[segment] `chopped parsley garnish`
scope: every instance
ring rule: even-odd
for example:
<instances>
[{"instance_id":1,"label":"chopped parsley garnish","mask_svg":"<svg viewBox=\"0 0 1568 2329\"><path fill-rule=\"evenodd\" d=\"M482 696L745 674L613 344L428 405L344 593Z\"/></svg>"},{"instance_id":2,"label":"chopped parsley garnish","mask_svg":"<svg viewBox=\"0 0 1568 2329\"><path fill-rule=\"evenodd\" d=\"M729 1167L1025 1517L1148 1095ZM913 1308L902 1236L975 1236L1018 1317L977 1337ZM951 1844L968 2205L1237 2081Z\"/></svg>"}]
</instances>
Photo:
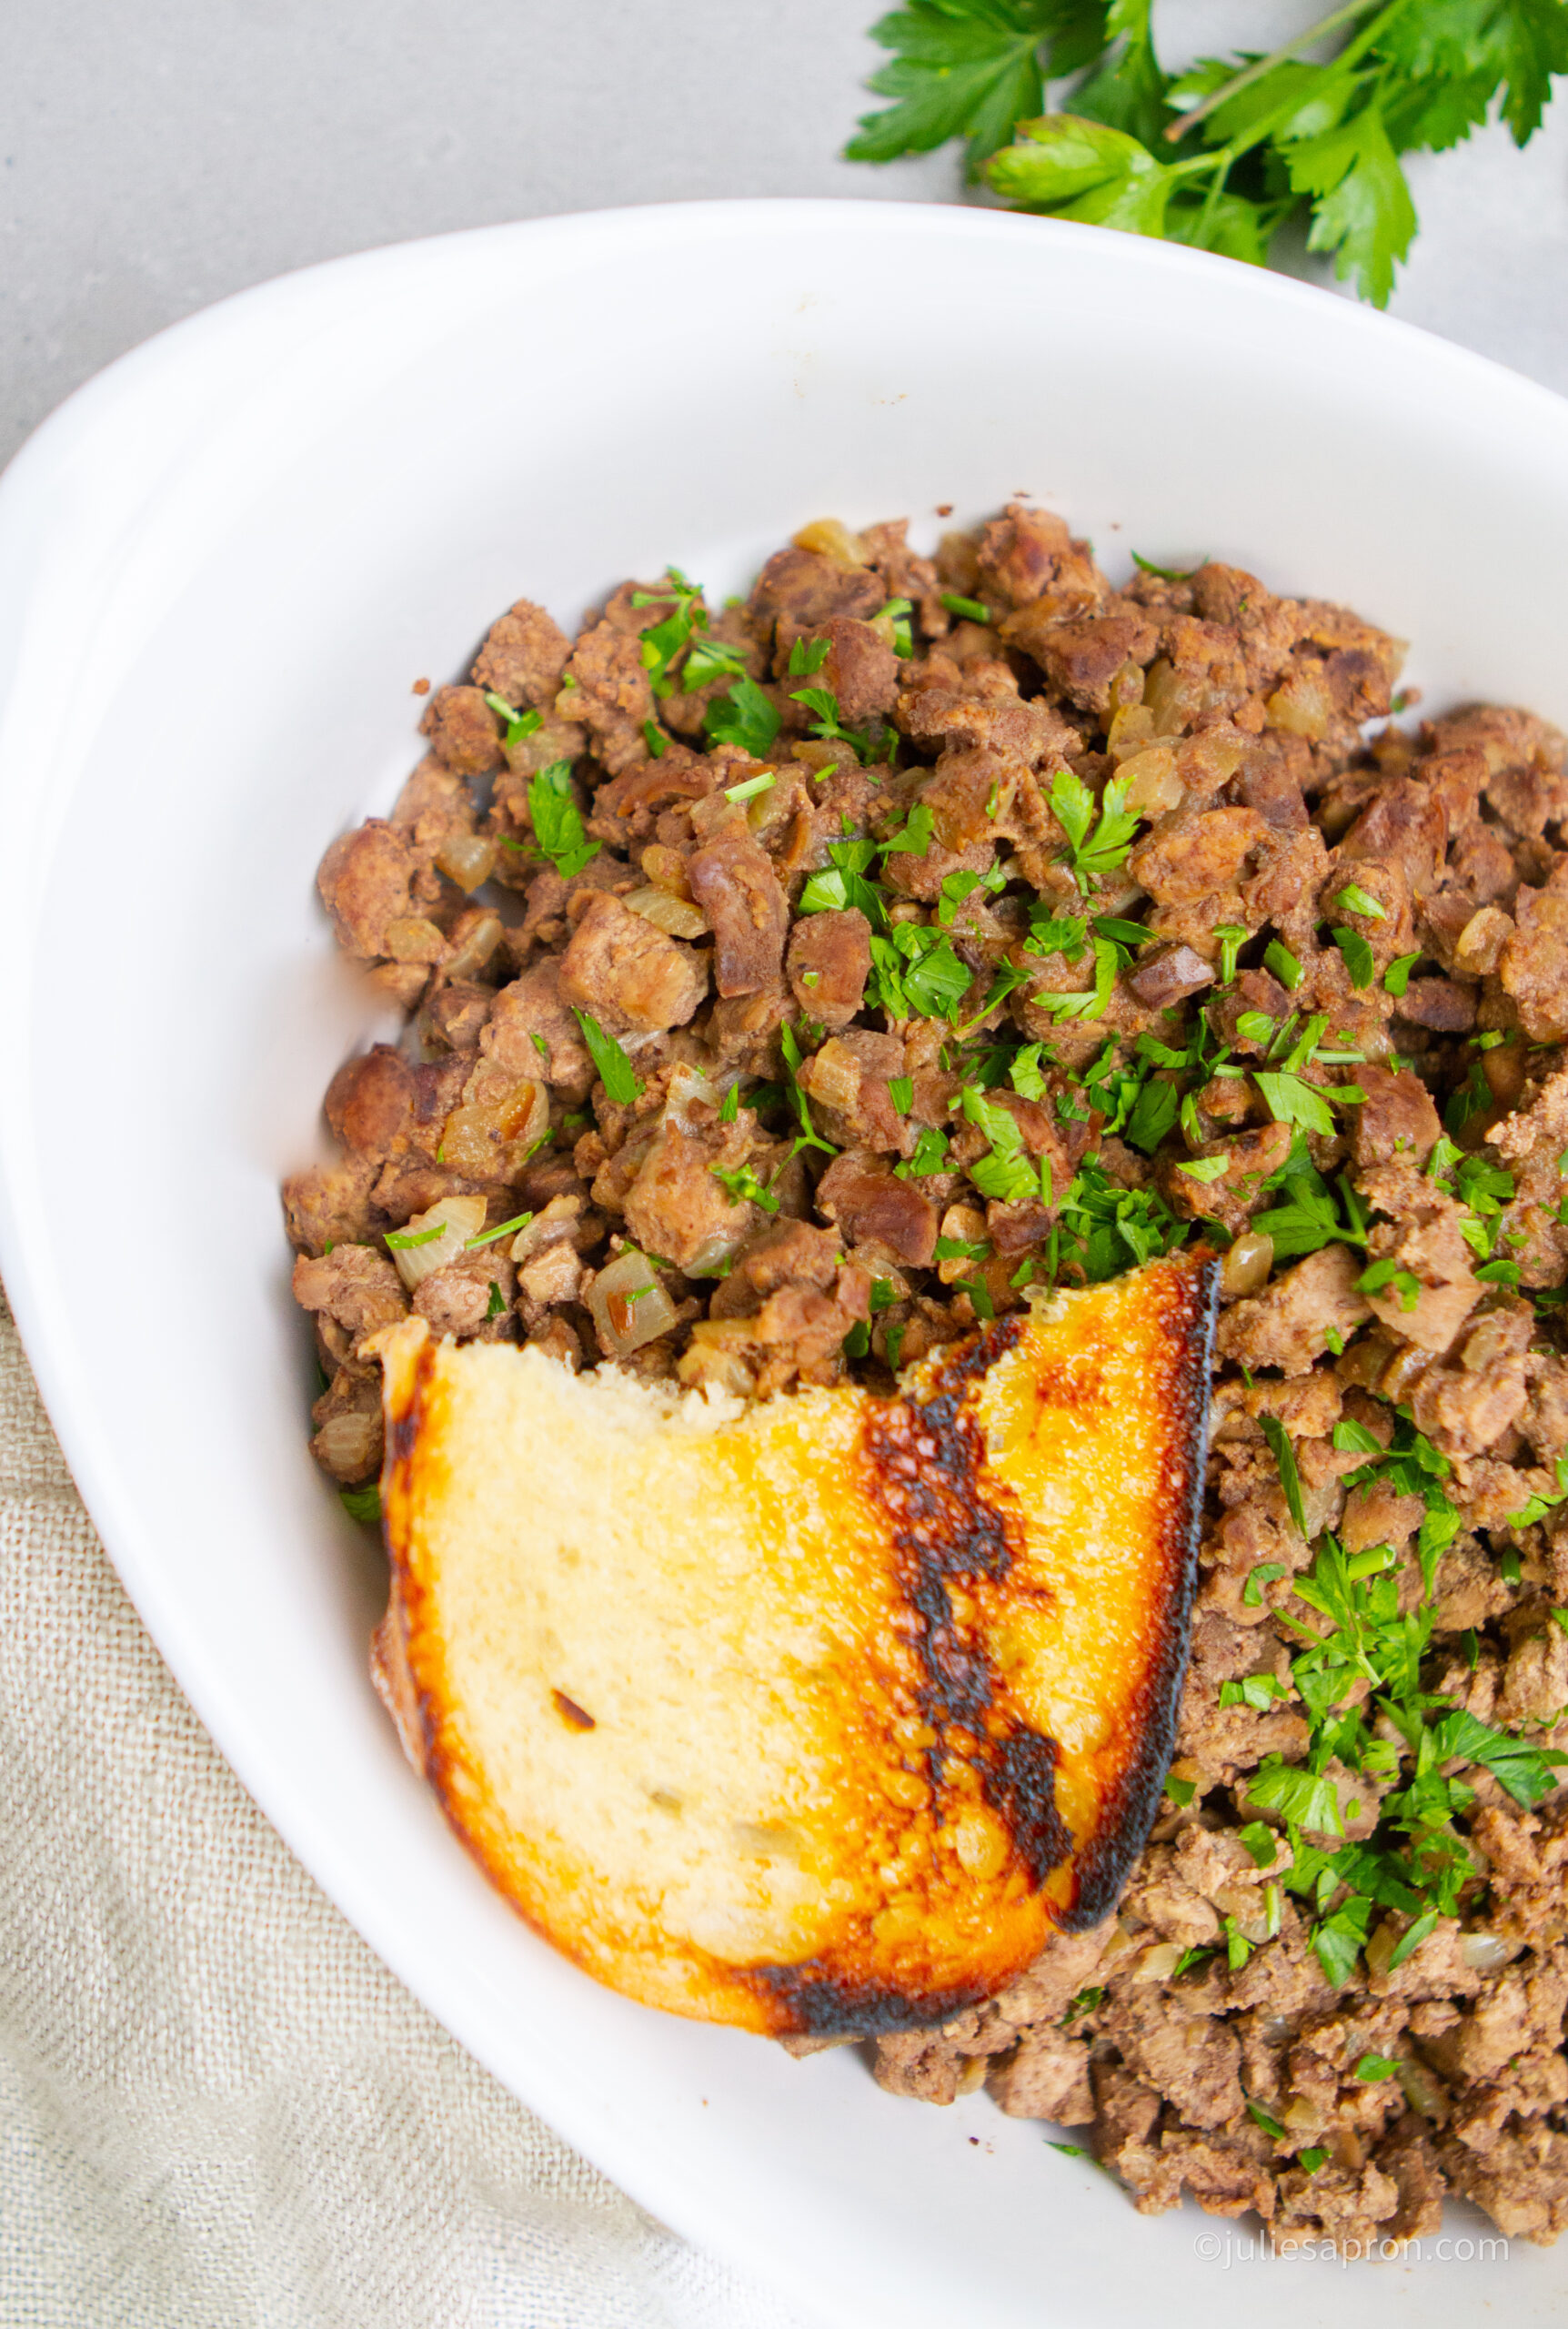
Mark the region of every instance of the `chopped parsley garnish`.
<instances>
[{"instance_id":1,"label":"chopped parsley garnish","mask_svg":"<svg viewBox=\"0 0 1568 2329\"><path fill-rule=\"evenodd\" d=\"M788 661L788 671L790 676L811 676L820 670L831 652L831 642L824 640L809 640L802 637L796 639L791 647Z\"/></svg>"},{"instance_id":2,"label":"chopped parsley garnish","mask_svg":"<svg viewBox=\"0 0 1568 2329\"><path fill-rule=\"evenodd\" d=\"M1300 1477L1293 1448L1284 1426L1277 1417L1265 1415L1259 1418L1261 1429L1274 1456L1286 1501L1292 1521L1304 1539L1308 1536Z\"/></svg>"},{"instance_id":3,"label":"chopped parsley garnish","mask_svg":"<svg viewBox=\"0 0 1568 2329\"><path fill-rule=\"evenodd\" d=\"M703 715L703 728L711 743L732 745L758 760L765 759L779 731L782 718L757 681L743 674L737 677L729 690L711 702Z\"/></svg>"},{"instance_id":4,"label":"chopped parsley garnish","mask_svg":"<svg viewBox=\"0 0 1568 2329\"><path fill-rule=\"evenodd\" d=\"M339 1488L339 1498L346 1511L351 1518L364 1525L379 1526L383 1516L378 1484L373 1480L358 1486Z\"/></svg>"},{"instance_id":5,"label":"chopped parsley garnish","mask_svg":"<svg viewBox=\"0 0 1568 2329\"><path fill-rule=\"evenodd\" d=\"M1071 770L1059 770L1052 781L1050 802L1069 839L1063 856L1080 890L1091 890L1111 878L1123 865L1141 817L1125 807L1131 779L1118 776L1109 780L1098 802L1091 789Z\"/></svg>"},{"instance_id":6,"label":"chopped parsley garnish","mask_svg":"<svg viewBox=\"0 0 1568 2329\"><path fill-rule=\"evenodd\" d=\"M924 1177L945 1170L950 1137L940 1129L927 1126L918 1132L914 1149L910 1158L894 1168L896 1177L908 1178Z\"/></svg>"},{"instance_id":7,"label":"chopped parsley garnish","mask_svg":"<svg viewBox=\"0 0 1568 2329\"><path fill-rule=\"evenodd\" d=\"M1371 946L1365 937L1347 925L1336 925L1329 934L1343 958L1352 986L1359 990L1370 987L1375 973L1375 959Z\"/></svg>"},{"instance_id":8,"label":"chopped parsley garnish","mask_svg":"<svg viewBox=\"0 0 1568 2329\"><path fill-rule=\"evenodd\" d=\"M690 584L678 569L668 569L668 588L653 591L633 591L631 604L636 608L673 603L675 611L640 634L640 656L656 696L665 698L676 692L677 682L670 667L692 639L694 632L706 628L708 618L701 601L701 586Z\"/></svg>"},{"instance_id":9,"label":"chopped parsley garnish","mask_svg":"<svg viewBox=\"0 0 1568 2329\"><path fill-rule=\"evenodd\" d=\"M1372 1296L1390 1287L1398 1299L1402 1313L1413 1312L1419 1305L1422 1290L1420 1282L1413 1274L1402 1268L1390 1257L1373 1263L1361 1274L1358 1284L1362 1293Z\"/></svg>"},{"instance_id":10,"label":"chopped parsley garnish","mask_svg":"<svg viewBox=\"0 0 1568 2329\"><path fill-rule=\"evenodd\" d=\"M694 640L680 671L680 686L686 692L692 692L721 678L748 677L745 657L739 650L724 642L704 636Z\"/></svg>"},{"instance_id":11,"label":"chopped parsley garnish","mask_svg":"<svg viewBox=\"0 0 1568 2329\"><path fill-rule=\"evenodd\" d=\"M486 1316L487 1320L504 1315L508 1306L499 1286L496 1282L492 1281L489 1286Z\"/></svg>"},{"instance_id":12,"label":"chopped parsley garnish","mask_svg":"<svg viewBox=\"0 0 1568 2329\"><path fill-rule=\"evenodd\" d=\"M1507 1515L1509 1526L1515 1528L1530 1527L1544 1519L1547 1514L1568 1499L1568 1456L1556 1458L1554 1471L1558 1486L1556 1494L1534 1491L1521 1510Z\"/></svg>"},{"instance_id":13,"label":"chopped parsley garnish","mask_svg":"<svg viewBox=\"0 0 1568 2329\"><path fill-rule=\"evenodd\" d=\"M889 620L892 624L892 650L900 660L910 659L914 651L912 633L910 619L913 611L912 601L901 597L890 598L879 612L876 620Z\"/></svg>"},{"instance_id":14,"label":"chopped parsley garnish","mask_svg":"<svg viewBox=\"0 0 1568 2329\"><path fill-rule=\"evenodd\" d=\"M971 1085L966 1085L961 1094L964 1117L981 1131L990 1144L990 1153L970 1165L970 1177L982 1195L1003 1204L1020 1204L1043 1195L1039 1173L1024 1151L1021 1131L1014 1115L999 1103L990 1101Z\"/></svg>"},{"instance_id":15,"label":"chopped parsley garnish","mask_svg":"<svg viewBox=\"0 0 1568 2329\"><path fill-rule=\"evenodd\" d=\"M777 771L769 770L726 791L724 797L732 803L740 803L757 797L776 785Z\"/></svg>"},{"instance_id":16,"label":"chopped parsley garnish","mask_svg":"<svg viewBox=\"0 0 1568 2329\"><path fill-rule=\"evenodd\" d=\"M917 802L910 810L905 824L879 845L884 857L897 853L906 853L923 857L928 854L933 835L934 817L930 806L923 802Z\"/></svg>"},{"instance_id":17,"label":"chopped parsley garnish","mask_svg":"<svg viewBox=\"0 0 1568 2329\"><path fill-rule=\"evenodd\" d=\"M1398 2062L1392 2058L1370 2052L1360 2057L1354 2067L1354 2075L1359 2081L1368 2083L1383 2082L1396 2075L1399 2068Z\"/></svg>"},{"instance_id":18,"label":"chopped parsley garnish","mask_svg":"<svg viewBox=\"0 0 1568 2329\"><path fill-rule=\"evenodd\" d=\"M434 1242L447 1235L450 1225L444 1221L420 1231L404 1230L386 1233L385 1243L391 1251L401 1251L419 1247Z\"/></svg>"},{"instance_id":19,"label":"chopped parsley garnish","mask_svg":"<svg viewBox=\"0 0 1568 2329\"><path fill-rule=\"evenodd\" d=\"M876 853L876 843L865 839L850 839L829 844L829 869L812 875L803 888L798 906L801 914L854 907L862 912L875 932L886 929L887 918L880 892L866 874Z\"/></svg>"},{"instance_id":20,"label":"chopped parsley garnish","mask_svg":"<svg viewBox=\"0 0 1568 2329\"><path fill-rule=\"evenodd\" d=\"M1352 882L1347 884L1335 894L1334 902L1344 912L1360 915L1363 918L1380 921L1387 920L1387 910L1379 901L1360 885Z\"/></svg>"},{"instance_id":21,"label":"chopped parsley garnish","mask_svg":"<svg viewBox=\"0 0 1568 2329\"><path fill-rule=\"evenodd\" d=\"M1141 570L1158 579L1172 583L1179 583L1191 579L1209 561L1206 555L1197 560L1191 568L1185 570L1163 567L1145 558L1135 550L1131 552L1135 565Z\"/></svg>"},{"instance_id":22,"label":"chopped parsley garnish","mask_svg":"<svg viewBox=\"0 0 1568 2329\"><path fill-rule=\"evenodd\" d=\"M1216 925L1213 934L1221 941L1221 955L1219 984L1221 988L1230 986L1235 980L1240 948L1251 934L1243 926L1231 924Z\"/></svg>"},{"instance_id":23,"label":"chopped parsley garnish","mask_svg":"<svg viewBox=\"0 0 1568 2329\"><path fill-rule=\"evenodd\" d=\"M539 729L543 723L542 714L532 707L516 708L496 691L486 691L484 699L488 707L503 723L502 748L509 754L518 742Z\"/></svg>"},{"instance_id":24,"label":"chopped parsley garnish","mask_svg":"<svg viewBox=\"0 0 1568 2329\"><path fill-rule=\"evenodd\" d=\"M738 1118L739 1100L739 1086L738 1083L730 1085L724 1094L719 1111L719 1121L725 1123L735 1123Z\"/></svg>"},{"instance_id":25,"label":"chopped parsley garnish","mask_svg":"<svg viewBox=\"0 0 1568 2329\"><path fill-rule=\"evenodd\" d=\"M495 1242L508 1235L515 1235L530 1225L535 1217L534 1213L530 1211L519 1214L490 1229L485 1230L466 1241L465 1251L479 1248Z\"/></svg>"},{"instance_id":26,"label":"chopped parsley garnish","mask_svg":"<svg viewBox=\"0 0 1568 2329\"><path fill-rule=\"evenodd\" d=\"M634 1102L643 1088L622 1045L601 1027L590 1013L574 1006L574 1015L579 1025L583 1038L608 1098L617 1104L627 1105Z\"/></svg>"},{"instance_id":27,"label":"chopped parsley garnish","mask_svg":"<svg viewBox=\"0 0 1568 2329\"><path fill-rule=\"evenodd\" d=\"M602 843L587 839L572 788L570 762L563 760L548 764L531 778L528 791L529 811L537 846L564 879L572 880L599 851Z\"/></svg>"},{"instance_id":28,"label":"chopped parsley garnish","mask_svg":"<svg viewBox=\"0 0 1568 2329\"><path fill-rule=\"evenodd\" d=\"M1303 975L1302 966L1297 957L1278 940L1274 940L1265 948L1264 965L1287 990L1292 992L1299 986Z\"/></svg>"},{"instance_id":29,"label":"chopped parsley garnish","mask_svg":"<svg viewBox=\"0 0 1568 2329\"><path fill-rule=\"evenodd\" d=\"M992 620L990 610L982 602L959 594L943 592L940 596L940 603L949 613L983 624L989 625Z\"/></svg>"},{"instance_id":30,"label":"chopped parsley garnish","mask_svg":"<svg viewBox=\"0 0 1568 2329\"><path fill-rule=\"evenodd\" d=\"M1385 991L1397 999L1404 998L1411 972L1422 957L1419 951L1398 957L1389 964L1383 975L1382 983Z\"/></svg>"},{"instance_id":31,"label":"chopped parsley garnish","mask_svg":"<svg viewBox=\"0 0 1568 2329\"><path fill-rule=\"evenodd\" d=\"M733 1203L754 1203L771 1215L779 1210L779 1200L759 1177L749 1164L743 1164L734 1169L713 1165L709 1168L724 1188Z\"/></svg>"},{"instance_id":32,"label":"chopped parsley garnish","mask_svg":"<svg viewBox=\"0 0 1568 2329\"><path fill-rule=\"evenodd\" d=\"M893 1105L900 1115L907 1115L912 1104L913 1094L913 1080L907 1076L889 1078L889 1091Z\"/></svg>"}]
</instances>

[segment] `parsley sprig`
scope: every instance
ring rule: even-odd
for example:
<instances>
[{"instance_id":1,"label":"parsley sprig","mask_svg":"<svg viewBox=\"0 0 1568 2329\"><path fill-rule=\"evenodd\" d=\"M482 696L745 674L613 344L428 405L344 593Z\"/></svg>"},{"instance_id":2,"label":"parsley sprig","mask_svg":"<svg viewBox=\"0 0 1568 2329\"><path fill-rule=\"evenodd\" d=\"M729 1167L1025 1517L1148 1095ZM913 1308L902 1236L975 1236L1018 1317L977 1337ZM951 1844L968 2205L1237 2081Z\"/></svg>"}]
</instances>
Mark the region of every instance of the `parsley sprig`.
<instances>
[{"instance_id":1,"label":"parsley sprig","mask_svg":"<svg viewBox=\"0 0 1568 2329\"><path fill-rule=\"evenodd\" d=\"M1538 129L1554 77L1568 72L1568 0L1348 0L1271 53L1204 59L1179 76L1165 72L1156 51L1152 0L909 0L871 27L871 36L893 55L869 83L891 105L863 118L848 157L879 163L965 138L970 170L1017 207L1181 241L1260 265L1287 226L1306 225L1310 248L1333 255L1337 272L1377 305L1385 304L1418 224L1400 156L1458 146L1497 108L1520 146ZM1076 76L1064 112L1041 114L1046 84ZM1320 63L1307 52L1337 38L1339 48Z\"/></svg>"}]
</instances>

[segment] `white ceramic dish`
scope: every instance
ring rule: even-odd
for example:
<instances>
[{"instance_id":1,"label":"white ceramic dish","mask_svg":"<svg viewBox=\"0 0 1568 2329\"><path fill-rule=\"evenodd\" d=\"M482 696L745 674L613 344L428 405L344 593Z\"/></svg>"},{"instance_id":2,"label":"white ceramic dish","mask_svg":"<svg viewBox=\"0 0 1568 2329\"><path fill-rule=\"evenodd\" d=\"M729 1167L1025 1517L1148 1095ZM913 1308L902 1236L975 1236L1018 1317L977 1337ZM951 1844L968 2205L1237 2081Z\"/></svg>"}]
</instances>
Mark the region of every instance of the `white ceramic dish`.
<instances>
[{"instance_id":1,"label":"white ceramic dish","mask_svg":"<svg viewBox=\"0 0 1568 2329\"><path fill-rule=\"evenodd\" d=\"M910 514L929 539L939 501L972 519L1022 488L1069 513L1118 572L1133 547L1163 560L1209 552L1255 565L1275 584L1346 599L1415 642L1410 674L1441 701L1487 695L1568 719L1568 405L1474 358L1292 283L1126 237L952 208L785 203L691 206L496 228L348 259L251 292L165 334L91 384L44 428L0 486L0 1263L57 1429L107 1545L158 1643L235 1769L329 1893L448 2027L527 2101L668 2223L781 2284L809 2318L848 2324L1200 2324L1242 2304L1303 2329L1330 2304L1342 2327L1460 2324L1489 2303L1544 2323L1568 2294L1568 2249L1367 2268L1242 2265L1224 2224L1190 2213L1143 2223L1098 2172L974 2098L944 2113L885 2098L849 2052L795 2063L759 2042L659 2018L599 1991L549 1952L489 1892L401 1759L366 1679L366 1639L383 1592L377 1551L341 1515L304 1452L305 1341L289 1305L275 1183L316 1149L318 1094L375 1020L364 984L335 955L312 887L328 838L390 797L416 755L414 678L455 676L493 614L525 592L569 620L614 580L673 560L726 590L805 519Z\"/></svg>"}]
</instances>

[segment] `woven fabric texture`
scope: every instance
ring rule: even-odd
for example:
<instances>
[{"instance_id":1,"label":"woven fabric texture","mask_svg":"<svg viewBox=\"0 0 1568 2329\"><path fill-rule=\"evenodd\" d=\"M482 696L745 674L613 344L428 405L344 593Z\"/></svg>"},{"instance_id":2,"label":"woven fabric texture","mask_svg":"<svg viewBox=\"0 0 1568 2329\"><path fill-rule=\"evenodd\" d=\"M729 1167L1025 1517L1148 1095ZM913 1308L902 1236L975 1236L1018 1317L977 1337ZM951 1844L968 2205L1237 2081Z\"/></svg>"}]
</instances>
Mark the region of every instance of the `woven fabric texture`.
<instances>
[{"instance_id":1,"label":"woven fabric texture","mask_svg":"<svg viewBox=\"0 0 1568 2329\"><path fill-rule=\"evenodd\" d=\"M557 2138L448 2037L362 1942L269 1827L207 1739L127 1601L74 1487L0 1298L0 2322L5 2329L801 2329L778 2300L670 2234Z\"/></svg>"}]
</instances>

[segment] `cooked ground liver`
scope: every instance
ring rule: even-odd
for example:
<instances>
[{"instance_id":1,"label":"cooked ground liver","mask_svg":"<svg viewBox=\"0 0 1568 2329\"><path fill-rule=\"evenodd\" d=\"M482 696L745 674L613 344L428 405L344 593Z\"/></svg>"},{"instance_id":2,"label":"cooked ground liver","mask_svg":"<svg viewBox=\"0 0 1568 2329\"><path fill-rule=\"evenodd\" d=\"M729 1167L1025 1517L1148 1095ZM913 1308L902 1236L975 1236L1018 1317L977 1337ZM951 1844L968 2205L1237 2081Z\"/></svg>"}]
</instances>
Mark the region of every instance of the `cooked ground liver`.
<instances>
[{"instance_id":1,"label":"cooked ground liver","mask_svg":"<svg viewBox=\"0 0 1568 2329\"><path fill-rule=\"evenodd\" d=\"M1523 710L1469 706L1417 727L1394 721L1401 645L1358 616L1220 565L1113 586L1060 518L1019 504L924 559L902 525L813 527L769 560L749 600L713 610L676 574L620 587L572 640L528 600L498 618L464 682L427 700L428 751L390 813L333 842L319 883L341 943L409 1014L405 1040L347 1062L326 1099L341 1157L286 1186L297 1298L314 1316L325 1379L312 1447L339 1483L369 1482L381 1461L377 1371L362 1339L414 1305L439 1330L759 1395L890 1372L1049 1285L1099 1278L1200 1237L1226 1250L1200 1589L1179 1749L1150 1846L1114 1920L1054 1948L1011 1991L937 2031L881 2042L875 2074L892 2091L944 2102L984 2078L1003 2111L1074 2127L1149 2213L1181 2197L1344 2247L1432 2230L1447 2190L1480 2202L1507 2234L1550 2242L1568 2221L1568 1794L1556 1757L1568 1744L1568 791L1563 737ZM407 1290L395 1240L447 1197L521 1228L459 1249ZM648 1294L593 1290L628 1248Z\"/></svg>"}]
</instances>

